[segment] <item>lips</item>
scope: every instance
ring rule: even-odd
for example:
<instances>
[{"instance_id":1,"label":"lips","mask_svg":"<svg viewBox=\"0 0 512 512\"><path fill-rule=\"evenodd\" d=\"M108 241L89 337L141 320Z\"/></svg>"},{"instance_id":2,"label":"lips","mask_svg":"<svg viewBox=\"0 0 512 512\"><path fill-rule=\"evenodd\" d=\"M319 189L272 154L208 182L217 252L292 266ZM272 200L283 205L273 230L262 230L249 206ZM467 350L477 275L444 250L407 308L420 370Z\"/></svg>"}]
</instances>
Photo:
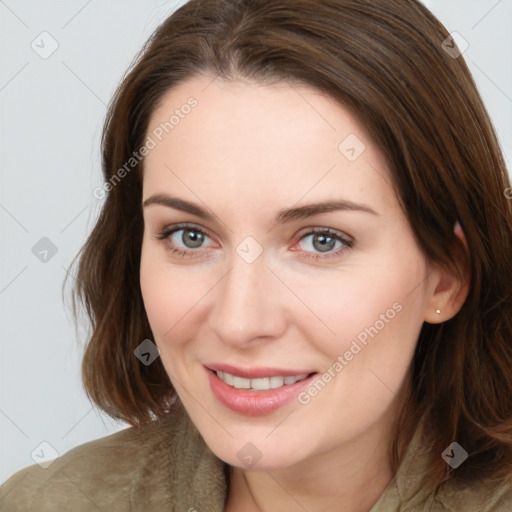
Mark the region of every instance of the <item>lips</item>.
<instances>
[{"instance_id":1,"label":"lips","mask_svg":"<svg viewBox=\"0 0 512 512\"><path fill-rule=\"evenodd\" d=\"M209 365L205 368L212 392L222 405L233 411L243 415L256 416L270 414L291 401L299 394L301 390L309 386L316 373L309 370L291 370L272 368L264 368L242 369L227 365Z\"/></svg>"}]
</instances>

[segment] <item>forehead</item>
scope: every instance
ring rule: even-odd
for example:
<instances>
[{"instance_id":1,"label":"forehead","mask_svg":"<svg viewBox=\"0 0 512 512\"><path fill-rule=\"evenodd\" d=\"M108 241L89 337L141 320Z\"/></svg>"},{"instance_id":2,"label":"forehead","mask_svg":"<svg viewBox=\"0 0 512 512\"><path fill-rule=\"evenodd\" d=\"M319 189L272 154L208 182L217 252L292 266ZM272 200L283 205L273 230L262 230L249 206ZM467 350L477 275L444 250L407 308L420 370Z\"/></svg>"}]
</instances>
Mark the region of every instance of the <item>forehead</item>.
<instances>
[{"instance_id":1,"label":"forehead","mask_svg":"<svg viewBox=\"0 0 512 512\"><path fill-rule=\"evenodd\" d=\"M367 198L382 207L397 207L384 157L356 118L341 105L312 87L281 82L270 85L240 81L224 81L210 77L196 76L182 83L165 94L151 118L147 134L156 145L144 159L144 196L160 192L182 193L188 198L199 197L225 199L246 199L246 204L269 205L275 202L295 203L306 197L310 201L341 196L357 202Z\"/></svg>"}]
</instances>

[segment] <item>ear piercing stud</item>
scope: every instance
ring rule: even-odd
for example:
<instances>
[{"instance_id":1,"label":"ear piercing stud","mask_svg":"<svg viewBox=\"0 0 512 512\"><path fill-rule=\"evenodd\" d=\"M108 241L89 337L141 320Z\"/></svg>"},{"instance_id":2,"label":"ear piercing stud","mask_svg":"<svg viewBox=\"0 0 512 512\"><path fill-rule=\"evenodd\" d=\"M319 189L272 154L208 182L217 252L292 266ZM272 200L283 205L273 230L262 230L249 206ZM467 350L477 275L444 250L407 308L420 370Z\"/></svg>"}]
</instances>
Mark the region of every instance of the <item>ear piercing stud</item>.
<instances>
[{"instance_id":1,"label":"ear piercing stud","mask_svg":"<svg viewBox=\"0 0 512 512\"><path fill-rule=\"evenodd\" d=\"M440 314L442 312L438 309L435 310L436 314Z\"/></svg>"}]
</instances>

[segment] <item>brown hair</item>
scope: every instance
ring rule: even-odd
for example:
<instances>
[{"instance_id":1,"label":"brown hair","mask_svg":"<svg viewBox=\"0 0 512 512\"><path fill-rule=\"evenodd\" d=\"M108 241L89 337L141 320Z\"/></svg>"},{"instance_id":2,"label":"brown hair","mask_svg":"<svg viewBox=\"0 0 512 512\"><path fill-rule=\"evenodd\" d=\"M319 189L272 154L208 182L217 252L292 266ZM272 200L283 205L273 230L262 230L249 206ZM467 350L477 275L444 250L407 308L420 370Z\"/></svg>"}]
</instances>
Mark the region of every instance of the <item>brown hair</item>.
<instances>
[{"instance_id":1,"label":"brown hair","mask_svg":"<svg viewBox=\"0 0 512 512\"><path fill-rule=\"evenodd\" d=\"M147 42L115 94L108 111L102 141L103 172L106 183L143 146L151 115L167 90L201 72L229 79L239 76L261 82L282 79L307 84L331 96L355 113L386 157L398 195L417 242L429 262L439 263L462 275L464 265L470 269L471 280L468 298L457 315L443 324L423 324L412 368L412 390L398 422L396 438L390 450L392 465L395 470L402 454L401 439L423 417L431 434L431 460L425 478L427 484L435 488L446 476L446 464L440 455L455 440L469 452L469 459L449 476L466 481L487 476L503 478L511 473L512 461L512 280L510 260L512 245L512 210L504 191L511 186L495 133L464 59L451 57L441 46L449 35L443 25L417 0L192 0L166 19ZM83 304L92 324L92 334L83 361L83 379L88 396L107 414L136 426L168 413L175 393L159 359L147 367L134 356L134 350L145 338L152 338L140 291L139 270L143 227L142 206L142 161L108 192L96 224L80 254L74 302ZM452 230L458 220L467 236L469 259Z\"/></svg>"}]
</instances>

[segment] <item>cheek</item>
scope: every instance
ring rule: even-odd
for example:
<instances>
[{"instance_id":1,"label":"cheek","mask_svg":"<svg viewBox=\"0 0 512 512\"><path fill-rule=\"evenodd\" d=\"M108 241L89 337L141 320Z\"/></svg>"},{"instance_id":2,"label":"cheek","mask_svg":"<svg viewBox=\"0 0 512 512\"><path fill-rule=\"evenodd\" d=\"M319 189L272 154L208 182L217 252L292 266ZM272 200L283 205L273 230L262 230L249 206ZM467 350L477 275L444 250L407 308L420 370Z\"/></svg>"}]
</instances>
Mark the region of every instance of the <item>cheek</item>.
<instances>
[{"instance_id":1,"label":"cheek","mask_svg":"<svg viewBox=\"0 0 512 512\"><path fill-rule=\"evenodd\" d=\"M181 360L187 360L194 357L194 349L191 342L199 338L199 331L206 323L206 313L205 306L209 298L209 294L215 285L211 270L205 269L201 271L195 265L181 266L171 264L165 252L159 248L151 246L147 247L143 246L141 255L140 278L141 291L148 320L154 337L154 341L160 351L163 363L169 373L175 373L177 363Z\"/></svg>"},{"instance_id":2,"label":"cheek","mask_svg":"<svg viewBox=\"0 0 512 512\"><path fill-rule=\"evenodd\" d=\"M406 364L411 353L415 346L424 315L424 287L421 283L421 276L425 276L425 267L421 260L413 256L402 260L399 265L383 260L359 269L352 269L342 276L336 278L317 281L315 287L303 288L302 292L312 310L318 313L318 320L314 322L316 335L310 329L311 339L317 340L318 347L334 361L338 356L347 353L347 358L360 360L365 363L378 358L379 364L388 362L392 365L402 361ZM323 328L320 321L329 327L331 332ZM327 336L319 336L320 329L325 332Z\"/></svg>"},{"instance_id":3,"label":"cheek","mask_svg":"<svg viewBox=\"0 0 512 512\"><path fill-rule=\"evenodd\" d=\"M173 338L173 335L180 325L181 319L185 317L199 299L197 285L185 277L183 272L175 270L158 255L155 251L143 249L141 257L140 278L141 291L147 315L156 342L159 346Z\"/></svg>"},{"instance_id":4,"label":"cheek","mask_svg":"<svg viewBox=\"0 0 512 512\"><path fill-rule=\"evenodd\" d=\"M412 282L410 275L418 275L420 269L404 261L400 272L374 272L363 274L353 273L351 277L344 280L344 289L331 288L327 294L316 294L312 298L312 307L324 312L323 320L337 333L329 337L314 335L311 328L309 339L314 340L316 350L324 355L323 373L319 377L320 382L310 387L299 399L301 404L313 403L320 424L332 424L331 439L339 439L338 425L345 424L348 432L353 436L387 412L406 380L423 320L423 299L421 287ZM337 404L336 409L331 408L333 403Z\"/></svg>"}]
</instances>

